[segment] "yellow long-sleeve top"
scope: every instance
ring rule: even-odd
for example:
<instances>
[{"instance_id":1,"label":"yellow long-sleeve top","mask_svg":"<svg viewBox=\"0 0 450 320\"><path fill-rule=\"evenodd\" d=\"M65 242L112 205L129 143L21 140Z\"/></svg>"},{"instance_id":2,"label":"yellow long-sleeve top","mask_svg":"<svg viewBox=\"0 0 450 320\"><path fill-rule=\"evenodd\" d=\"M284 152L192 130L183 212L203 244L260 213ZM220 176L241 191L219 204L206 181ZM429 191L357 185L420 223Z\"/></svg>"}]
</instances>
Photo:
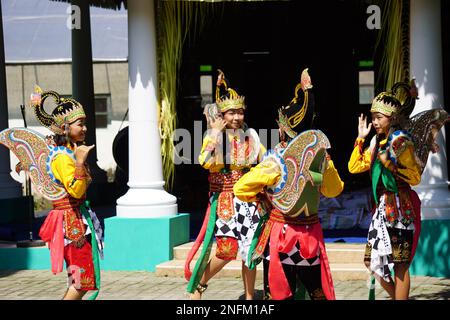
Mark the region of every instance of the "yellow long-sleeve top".
<instances>
[{"instance_id":1,"label":"yellow long-sleeve top","mask_svg":"<svg viewBox=\"0 0 450 320\"><path fill-rule=\"evenodd\" d=\"M256 196L267 186L272 186L277 184L281 176L281 169L278 164L272 161L263 161L243 176L239 180L234 186L233 189L235 196L242 201L249 202L256 201L257 197ZM341 180L332 160L328 160L326 169L323 175L323 179L320 188L320 192L325 196L329 198L336 197L342 192L344 185L343 181Z\"/></svg>"},{"instance_id":2,"label":"yellow long-sleeve top","mask_svg":"<svg viewBox=\"0 0 450 320\"><path fill-rule=\"evenodd\" d=\"M395 177L399 178L411 185L416 185L420 183L421 177L421 169L418 163L416 162L414 152L414 146L406 141L399 141L401 145L395 147L400 151L396 154L397 164L395 164L390 160L384 161L386 162L381 161L383 165L393 173ZM369 170L371 163L373 146L368 147L363 152L363 147L364 139L357 138L355 144L352 154L348 163L348 168L351 173L355 174L364 172ZM380 141L380 148L384 148L387 142L387 139Z\"/></svg>"},{"instance_id":3,"label":"yellow long-sleeve top","mask_svg":"<svg viewBox=\"0 0 450 320\"><path fill-rule=\"evenodd\" d=\"M62 182L67 192L73 197L77 199L81 198L85 195L89 183L88 178L85 167L80 167L76 166L74 161L68 155L64 154L59 154L54 159L51 164L52 171L56 179ZM71 149L68 145L67 147Z\"/></svg>"},{"instance_id":4,"label":"yellow long-sleeve top","mask_svg":"<svg viewBox=\"0 0 450 320\"><path fill-rule=\"evenodd\" d=\"M220 170L224 168L224 162L221 147L218 147L220 136L221 138L221 132L213 131L204 137L201 151L198 159L201 166L211 172L220 172ZM238 161L236 162L232 160L230 166L230 170L240 170L244 168L249 168L254 164L250 163L246 163L245 161ZM261 160L266 151L266 149L263 144L260 143L259 154L258 152L257 163ZM229 141L235 141L240 144L240 139L239 135L234 135L230 133L229 136ZM238 151L233 148L230 148L232 154ZM240 155L241 160L246 160L242 153ZM241 148L240 152L245 152L244 148ZM236 157L232 158L235 159Z\"/></svg>"}]
</instances>

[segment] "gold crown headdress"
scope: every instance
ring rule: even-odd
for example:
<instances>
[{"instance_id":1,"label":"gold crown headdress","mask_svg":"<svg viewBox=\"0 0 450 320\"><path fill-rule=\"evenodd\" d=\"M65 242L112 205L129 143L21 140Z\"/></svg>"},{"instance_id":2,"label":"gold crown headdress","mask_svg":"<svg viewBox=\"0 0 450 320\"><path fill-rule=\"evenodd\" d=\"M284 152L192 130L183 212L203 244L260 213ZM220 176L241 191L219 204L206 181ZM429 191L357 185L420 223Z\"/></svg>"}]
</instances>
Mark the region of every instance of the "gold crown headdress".
<instances>
[{"instance_id":1,"label":"gold crown headdress","mask_svg":"<svg viewBox=\"0 0 450 320\"><path fill-rule=\"evenodd\" d=\"M229 84L223 72L219 68L218 70L219 74L216 85L216 103L218 107L221 112L225 112L232 109L245 109L245 97L240 95L233 89L229 87Z\"/></svg>"},{"instance_id":2,"label":"gold crown headdress","mask_svg":"<svg viewBox=\"0 0 450 320\"><path fill-rule=\"evenodd\" d=\"M395 83L390 91L382 92L377 95L373 100L370 112L378 112L383 114L389 117L393 115L398 115L402 117L408 118L412 112L414 108L416 99L418 99L418 93L414 78L409 83L403 82L399 82ZM403 91L399 90L403 89Z\"/></svg>"},{"instance_id":3,"label":"gold crown headdress","mask_svg":"<svg viewBox=\"0 0 450 320\"><path fill-rule=\"evenodd\" d=\"M30 105L34 110L37 120L44 126L48 128L56 134L63 135L65 131L61 128L63 124L69 124L81 118L86 118L86 116L82 106L79 102L71 98L64 98L54 91L47 91L43 92L41 88L36 85L34 93L31 94L31 98ZM45 111L44 106L45 101L48 97L52 97L56 105L56 106L51 115Z\"/></svg>"},{"instance_id":4,"label":"gold crown headdress","mask_svg":"<svg viewBox=\"0 0 450 320\"><path fill-rule=\"evenodd\" d=\"M300 82L296 85L294 93L294 97L291 101L288 106L283 107L279 108L278 113L279 117L277 121L280 128L288 134L292 139L299 133L292 129L294 129L298 127L305 117L308 111L308 107L311 103L308 91L310 89L313 87L308 71L308 67L302 71L301 76ZM300 107L298 94L301 89L304 93L304 98L303 103Z\"/></svg>"}]
</instances>

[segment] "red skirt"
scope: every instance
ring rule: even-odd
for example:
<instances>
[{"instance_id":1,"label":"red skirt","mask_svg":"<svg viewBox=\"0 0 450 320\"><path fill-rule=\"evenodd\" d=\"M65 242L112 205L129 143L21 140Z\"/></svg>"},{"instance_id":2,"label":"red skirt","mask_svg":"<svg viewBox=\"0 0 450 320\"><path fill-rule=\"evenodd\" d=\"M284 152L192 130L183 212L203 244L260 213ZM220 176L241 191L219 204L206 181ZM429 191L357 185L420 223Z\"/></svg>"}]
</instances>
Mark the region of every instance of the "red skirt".
<instances>
[{"instance_id":1,"label":"red skirt","mask_svg":"<svg viewBox=\"0 0 450 320\"><path fill-rule=\"evenodd\" d=\"M78 290L88 291L91 290L97 290L95 282L95 277L92 253L92 248L90 243L87 240L81 248L77 248L73 242L68 245L64 247L64 258L66 263L68 276L68 286L72 285Z\"/></svg>"}]
</instances>

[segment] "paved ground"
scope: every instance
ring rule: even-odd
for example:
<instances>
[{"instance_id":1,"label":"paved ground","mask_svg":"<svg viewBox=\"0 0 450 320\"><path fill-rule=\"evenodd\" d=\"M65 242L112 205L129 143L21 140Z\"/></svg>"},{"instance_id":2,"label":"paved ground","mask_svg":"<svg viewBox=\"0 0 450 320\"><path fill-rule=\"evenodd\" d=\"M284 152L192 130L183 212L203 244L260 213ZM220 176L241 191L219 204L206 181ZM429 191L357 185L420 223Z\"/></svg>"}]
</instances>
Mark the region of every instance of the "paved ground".
<instances>
[{"instance_id":1,"label":"paved ground","mask_svg":"<svg viewBox=\"0 0 450 320\"><path fill-rule=\"evenodd\" d=\"M102 275L102 289L97 299L105 300L188 300L184 292L187 283L183 278L175 277L156 277L154 273L147 272L104 271ZM50 271L25 270L21 271L10 271L0 270L0 300L59 300L65 292L66 284L65 272L53 276ZM416 300L450 300L450 279L446 278L422 277L412 277L412 284L410 298ZM241 279L219 278L210 281L208 290L204 294L204 299L236 300L240 298L243 293ZM368 292L366 281L335 281L335 289L338 300L367 300ZM376 294L378 300L384 300L388 298L382 289L377 285ZM262 280L256 282L257 297L261 297L262 291Z\"/></svg>"}]
</instances>

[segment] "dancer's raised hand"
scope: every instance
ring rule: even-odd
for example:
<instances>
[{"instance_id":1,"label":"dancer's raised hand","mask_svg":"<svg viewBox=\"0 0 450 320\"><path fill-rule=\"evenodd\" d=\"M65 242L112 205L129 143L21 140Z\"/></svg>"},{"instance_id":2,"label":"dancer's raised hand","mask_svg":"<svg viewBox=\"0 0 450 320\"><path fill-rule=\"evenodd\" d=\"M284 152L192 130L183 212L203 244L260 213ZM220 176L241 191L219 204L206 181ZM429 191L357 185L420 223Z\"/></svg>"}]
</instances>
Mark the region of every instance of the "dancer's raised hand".
<instances>
[{"instance_id":1,"label":"dancer's raised hand","mask_svg":"<svg viewBox=\"0 0 450 320\"><path fill-rule=\"evenodd\" d=\"M223 131L226 126L227 122L222 118L216 118L210 122L211 128L216 131L219 132Z\"/></svg>"},{"instance_id":2,"label":"dancer's raised hand","mask_svg":"<svg viewBox=\"0 0 450 320\"><path fill-rule=\"evenodd\" d=\"M76 163L81 165L85 163L88 155L91 150L96 146L94 145L89 146L83 145L78 146L77 143L74 143L74 150L76 161Z\"/></svg>"},{"instance_id":3,"label":"dancer's raised hand","mask_svg":"<svg viewBox=\"0 0 450 320\"><path fill-rule=\"evenodd\" d=\"M365 139L370 132L370 131L372 127L372 123L369 123L369 125L367 125L367 117L362 114L361 114L358 119L358 138L363 139Z\"/></svg>"}]
</instances>

